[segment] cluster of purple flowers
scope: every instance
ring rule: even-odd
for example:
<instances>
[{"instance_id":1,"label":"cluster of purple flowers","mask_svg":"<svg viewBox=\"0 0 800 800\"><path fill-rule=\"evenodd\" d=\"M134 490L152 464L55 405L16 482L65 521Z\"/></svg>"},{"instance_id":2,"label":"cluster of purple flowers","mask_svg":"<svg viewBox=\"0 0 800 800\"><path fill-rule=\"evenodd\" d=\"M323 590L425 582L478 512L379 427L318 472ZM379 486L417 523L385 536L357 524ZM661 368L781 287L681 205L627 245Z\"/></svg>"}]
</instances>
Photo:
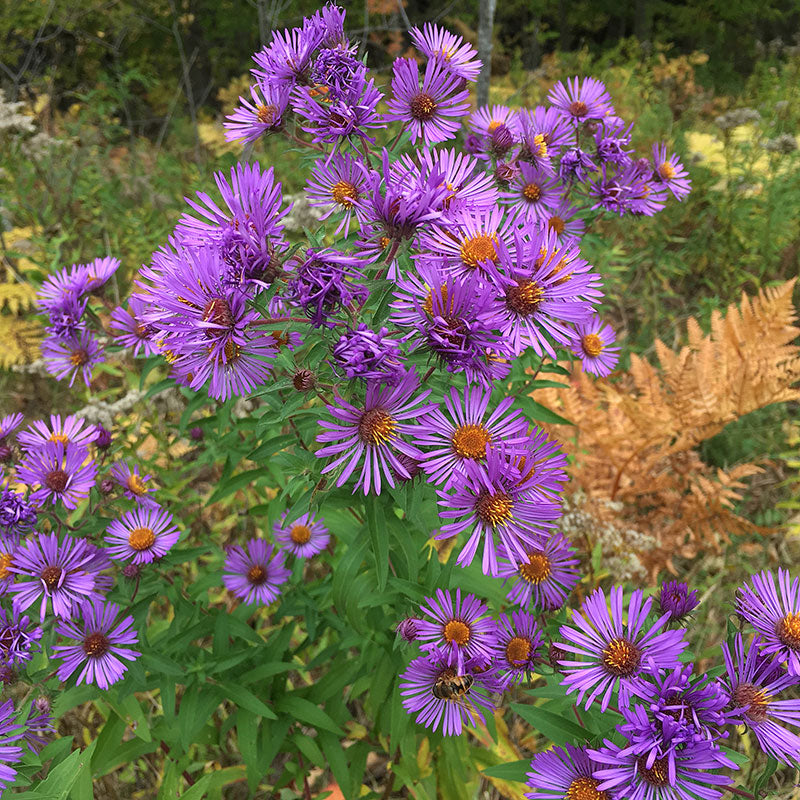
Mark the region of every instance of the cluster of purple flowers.
<instances>
[{"instance_id":1,"label":"cluster of purple flowers","mask_svg":"<svg viewBox=\"0 0 800 800\"><path fill-rule=\"evenodd\" d=\"M324 550L330 542L330 535L322 520L309 513L305 513L292 520L286 511L281 518L273 527L273 535L277 548L260 538L250 539L244 547L236 545L228 547L223 576L223 583L228 590L247 604L270 605L281 593L280 586L288 580L292 572L286 567L286 553L298 558L310 558Z\"/></svg>"},{"instance_id":2,"label":"cluster of purple flowers","mask_svg":"<svg viewBox=\"0 0 800 800\"><path fill-rule=\"evenodd\" d=\"M104 360L104 351L98 336L91 326L87 313L89 297L100 293L103 287L119 268L120 260L110 257L96 259L88 264L72 265L46 280L38 292L38 305L41 313L47 317L47 334L42 344L42 354L47 371L59 380L68 379L71 387L79 373L88 387L94 366Z\"/></svg>"}]
</instances>

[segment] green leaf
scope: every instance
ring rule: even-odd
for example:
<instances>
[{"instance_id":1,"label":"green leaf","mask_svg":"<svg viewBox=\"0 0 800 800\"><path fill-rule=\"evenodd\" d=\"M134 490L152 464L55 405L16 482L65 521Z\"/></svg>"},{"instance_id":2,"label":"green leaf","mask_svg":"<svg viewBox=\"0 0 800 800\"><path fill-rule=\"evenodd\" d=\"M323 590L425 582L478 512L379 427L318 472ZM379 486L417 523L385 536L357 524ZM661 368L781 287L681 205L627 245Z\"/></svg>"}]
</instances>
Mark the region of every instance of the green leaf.
<instances>
[{"instance_id":1,"label":"green leaf","mask_svg":"<svg viewBox=\"0 0 800 800\"><path fill-rule=\"evenodd\" d=\"M537 706L512 703L511 709L533 726L536 730L556 744L561 745L578 741L586 741L592 738L593 733L582 727L572 720Z\"/></svg>"},{"instance_id":2,"label":"green leaf","mask_svg":"<svg viewBox=\"0 0 800 800\"><path fill-rule=\"evenodd\" d=\"M146 742L151 741L150 727L139 702L134 695L130 695L121 701L117 701L109 691L104 698L114 710L120 718L124 720L129 728L134 732L136 736Z\"/></svg>"},{"instance_id":3,"label":"green leaf","mask_svg":"<svg viewBox=\"0 0 800 800\"><path fill-rule=\"evenodd\" d=\"M327 730L340 736L345 734L326 712L306 699L292 694L288 694L278 700L275 705L277 710L319 729Z\"/></svg>"},{"instance_id":4,"label":"green leaf","mask_svg":"<svg viewBox=\"0 0 800 800\"><path fill-rule=\"evenodd\" d=\"M66 799L79 779L83 770L90 774L90 766L93 753L96 746L96 741L83 750L77 750L72 753L63 761L51 770L46 779L38 785L35 792L31 793L34 797L61 800Z\"/></svg>"},{"instance_id":5,"label":"green leaf","mask_svg":"<svg viewBox=\"0 0 800 800\"><path fill-rule=\"evenodd\" d=\"M486 768L482 770L482 774L504 780L526 783L526 774L530 768L530 760L521 760L517 761L498 765Z\"/></svg>"},{"instance_id":6,"label":"green leaf","mask_svg":"<svg viewBox=\"0 0 800 800\"><path fill-rule=\"evenodd\" d=\"M217 773L210 773L212 774L207 774L202 777L181 795L180 800L203 800L210 783Z\"/></svg>"},{"instance_id":7,"label":"green leaf","mask_svg":"<svg viewBox=\"0 0 800 800\"><path fill-rule=\"evenodd\" d=\"M375 495L369 495L365 500L366 519L372 550L376 564L378 591L385 589L388 576L388 563L389 559L388 544L388 535L384 513L383 506L379 504L378 499Z\"/></svg>"},{"instance_id":8,"label":"green leaf","mask_svg":"<svg viewBox=\"0 0 800 800\"><path fill-rule=\"evenodd\" d=\"M516 398L517 402L529 418L535 421L540 421L552 424L556 424L573 425L570 421L559 415L550 409L534 400L526 395L521 395Z\"/></svg>"},{"instance_id":9,"label":"green leaf","mask_svg":"<svg viewBox=\"0 0 800 800\"><path fill-rule=\"evenodd\" d=\"M345 797L350 797L352 793L348 765L347 751L343 748L339 738L326 731L319 731L318 740L330 768Z\"/></svg>"},{"instance_id":10,"label":"green leaf","mask_svg":"<svg viewBox=\"0 0 800 800\"><path fill-rule=\"evenodd\" d=\"M775 772L779 765L779 762L774 758L769 756L766 764L762 772L757 777L753 785L753 794L758 797L763 789L765 788L769 779Z\"/></svg>"},{"instance_id":11,"label":"green leaf","mask_svg":"<svg viewBox=\"0 0 800 800\"><path fill-rule=\"evenodd\" d=\"M277 719L277 717L271 709L251 691L235 683L229 682L222 682L218 684L224 691L228 699L234 702L241 707L246 709L259 716L269 719Z\"/></svg>"},{"instance_id":12,"label":"green leaf","mask_svg":"<svg viewBox=\"0 0 800 800\"><path fill-rule=\"evenodd\" d=\"M260 467L240 473L221 482L209 499L208 504L213 503L247 486L255 480L261 477L267 477L268 473L265 468Z\"/></svg>"}]
</instances>

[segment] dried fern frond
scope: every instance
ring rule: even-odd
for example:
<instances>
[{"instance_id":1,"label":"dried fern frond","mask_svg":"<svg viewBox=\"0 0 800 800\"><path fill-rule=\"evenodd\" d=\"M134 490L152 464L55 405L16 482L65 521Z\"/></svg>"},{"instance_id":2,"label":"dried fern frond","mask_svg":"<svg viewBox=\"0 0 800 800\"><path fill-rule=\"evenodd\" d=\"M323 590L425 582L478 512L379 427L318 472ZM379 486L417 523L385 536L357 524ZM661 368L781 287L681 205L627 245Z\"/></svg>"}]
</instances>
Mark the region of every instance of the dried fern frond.
<instances>
[{"instance_id":1,"label":"dried fern frond","mask_svg":"<svg viewBox=\"0 0 800 800\"><path fill-rule=\"evenodd\" d=\"M39 346L41 338L41 326L36 322L9 315L0 315L0 341L4 345L0 349L0 368L7 369L17 364L28 363L36 359L39 354Z\"/></svg>"},{"instance_id":2,"label":"dried fern frond","mask_svg":"<svg viewBox=\"0 0 800 800\"><path fill-rule=\"evenodd\" d=\"M36 302L36 289L28 283L14 282L16 283L0 283L0 311L4 309L9 311L13 314L22 314L34 307Z\"/></svg>"}]
</instances>

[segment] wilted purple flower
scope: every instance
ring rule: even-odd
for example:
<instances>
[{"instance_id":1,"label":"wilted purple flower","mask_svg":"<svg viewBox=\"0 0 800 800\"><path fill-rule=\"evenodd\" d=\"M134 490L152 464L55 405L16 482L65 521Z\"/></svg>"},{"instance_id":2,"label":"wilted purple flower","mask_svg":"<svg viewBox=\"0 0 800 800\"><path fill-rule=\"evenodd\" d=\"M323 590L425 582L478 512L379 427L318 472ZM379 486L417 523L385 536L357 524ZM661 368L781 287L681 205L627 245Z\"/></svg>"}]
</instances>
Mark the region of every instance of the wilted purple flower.
<instances>
[{"instance_id":1,"label":"wilted purple flower","mask_svg":"<svg viewBox=\"0 0 800 800\"><path fill-rule=\"evenodd\" d=\"M235 285L251 280L269 283L274 279L276 257L289 247L283 236L283 218L289 209L282 209L281 183L275 182L272 167L262 172L258 164L237 163L230 171L230 180L221 172L215 173L215 181L225 206L222 210L206 192L196 192L198 202L184 198L198 216L183 214L176 228L175 235L180 243L195 246L202 246L212 243L219 251L228 269L226 280Z\"/></svg>"},{"instance_id":2,"label":"wilted purple flower","mask_svg":"<svg viewBox=\"0 0 800 800\"><path fill-rule=\"evenodd\" d=\"M610 800L610 795L598 790L599 781L592 776L599 765L592 759L584 746L579 748L567 743L564 748L556 746L534 755L530 765L530 772L526 774L527 785L538 791L526 792L524 796L532 800L598 800Z\"/></svg>"},{"instance_id":3,"label":"wilted purple flower","mask_svg":"<svg viewBox=\"0 0 800 800\"><path fill-rule=\"evenodd\" d=\"M418 632L418 625L421 620L417 617L409 617L399 621L395 627L396 633L400 635L406 642L410 643L417 640Z\"/></svg>"},{"instance_id":4,"label":"wilted purple flower","mask_svg":"<svg viewBox=\"0 0 800 800\"><path fill-rule=\"evenodd\" d=\"M620 215L631 213L652 216L664 207L666 196L665 192L653 178L650 170L642 171L635 162L617 172L609 172L604 164L601 172L601 176L590 184L589 194L597 199L591 208L601 208Z\"/></svg>"},{"instance_id":5,"label":"wilted purple flower","mask_svg":"<svg viewBox=\"0 0 800 800\"><path fill-rule=\"evenodd\" d=\"M26 615L21 615L17 609L13 609L10 614L4 609L0 607L0 663L22 665L31 659L34 650L38 650L40 646L39 641L42 635L42 628L32 623L31 619Z\"/></svg>"},{"instance_id":6,"label":"wilted purple flower","mask_svg":"<svg viewBox=\"0 0 800 800\"><path fill-rule=\"evenodd\" d=\"M631 149L627 149L631 141L631 131L633 127L632 122L626 129L623 123L606 122L599 126L595 134L595 140L597 157L600 163L610 163L620 166L627 165L630 161Z\"/></svg>"},{"instance_id":7,"label":"wilted purple flower","mask_svg":"<svg viewBox=\"0 0 800 800\"><path fill-rule=\"evenodd\" d=\"M575 323L575 337L572 343L572 352L581 359L582 366L585 371L600 377L604 377L610 374L618 362L620 348L613 345L617 338L611 326L598 316L592 316L588 321Z\"/></svg>"},{"instance_id":8,"label":"wilted purple flower","mask_svg":"<svg viewBox=\"0 0 800 800\"><path fill-rule=\"evenodd\" d=\"M27 451L41 447L50 442L60 442L66 446L71 444L85 447L96 440L99 434L97 426L92 424L87 424L83 418L70 415L65 417L62 424L61 415L50 415L50 426L43 420L36 420L29 425L26 430L19 433L18 440L21 446Z\"/></svg>"},{"instance_id":9,"label":"wilted purple flower","mask_svg":"<svg viewBox=\"0 0 800 800\"><path fill-rule=\"evenodd\" d=\"M252 57L258 66L250 71L258 78L261 84L287 89L292 89L296 84L305 85L309 83L312 56L317 47L321 44L325 34L318 25L306 19L302 28L274 30L271 43Z\"/></svg>"},{"instance_id":10,"label":"wilted purple flower","mask_svg":"<svg viewBox=\"0 0 800 800\"><path fill-rule=\"evenodd\" d=\"M696 589L690 592L686 583L675 581L670 581L662 585L659 597L660 614L670 614L670 622L679 622L686 618L699 604Z\"/></svg>"},{"instance_id":11,"label":"wilted purple flower","mask_svg":"<svg viewBox=\"0 0 800 800\"><path fill-rule=\"evenodd\" d=\"M560 81L555 84L548 95L548 101L568 119L578 123L593 119L600 119L613 113L610 95L602 82L593 78L585 77L582 81L575 77L567 80L566 85Z\"/></svg>"},{"instance_id":12,"label":"wilted purple flower","mask_svg":"<svg viewBox=\"0 0 800 800\"><path fill-rule=\"evenodd\" d=\"M25 534L35 526L37 519L36 507L22 493L16 492L8 488L2 488L0 492L0 537L10 537L15 538ZM0 581L8 576L2 574L4 556L0 553Z\"/></svg>"},{"instance_id":13,"label":"wilted purple flower","mask_svg":"<svg viewBox=\"0 0 800 800\"><path fill-rule=\"evenodd\" d=\"M789 674L800 677L800 578L791 579L788 570L778 568L778 588L776 590L774 573L766 570L751 577L751 583L741 588L737 594L737 611L741 617L752 625L760 635L760 646L764 654L772 656L779 662L787 662Z\"/></svg>"},{"instance_id":14,"label":"wilted purple flower","mask_svg":"<svg viewBox=\"0 0 800 800\"><path fill-rule=\"evenodd\" d=\"M558 176L562 182L567 183L573 181L584 182L588 175L596 171L597 167L591 155L578 147L574 147L566 150L562 153L559 163L558 172Z\"/></svg>"},{"instance_id":15,"label":"wilted purple flower","mask_svg":"<svg viewBox=\"0 0 800 800\"><path fill-rule=\"evenodd\" d=\"M437 538L448 538L468 530L470 535L456 562L464 567L472 563L482 538L484 543L482 565L484 574L498 576L498 550L511 561L525 561L527 548L538 546L545 532L560 515L560 503L544 499L536 493L540 483L538 476L530 474L524 475L514 460L519 455L516 448L510 454L503 444L495 448L487 447L485 463L468 460L462 462L463 475L452 486L456 491L451 495L438 489L441 518L458 520L443 526Z\"/></svg>"},{"instance_id":16,"label":"wilted purple flower","mask_svg":"<svg viewBox=\"0 0 800 800\"><path fill-rule=\"evenodd\" d=\"M742 634L736 634L732 652L727 643L722 644L727 674L723 680L723 684L730 697L730 706L738 720L752 731L763 751L780 762L794 767L800 760L800 736L782 727L781 722L800 728L800 699L776 699L784 690L797 685L797 677L786 672L780 664L763 653L761 637L757 636L745 650Z\"/></svg>"},{"instance_id":17,"label":"wilted purple flower","mask_svg":"<svg viewBox=\"0 0 800 800\"><path fill-rule=\"evenodd\" d=\"M49 313L54 312L58 313L62 309L70 306L72 301L80 299L88 290L88 276L84 267L73 265L71 270L67 268L61 269L55 274L47 277L37 293L37 303L40 309Z\"/></svg>"},{"instance_id":18,"label":"wilted purple flower","mask_svg":"<svg viewBox=\"0 0 800 800\"><path fill-rule=\"evenodd\" d=\"M513 253L500 243L497 265L489 274L497 287L497 299L502 304L497 326L515 354L520 354L529 346L540 356L546 353L555 359L555 351L548 338L564 345L571 343L574 335L571 325L587 321L592 314L593 306L603 294L599 291L600 279L573 244L559 245L552 234L541 232L526 242L517 234Z\"/></svg>"},{"instance_id":19,"label":"wilted purple flower","mask_svg":"<svg viewBox=\"0 0 800 800\"><path fill-rule=\"evenodd\" d=\"M428 22L423 25L421 29L415 26L408 31L414 45L424 56L439 63L444 70L465 80L472 81L476 80L482 63L476 58L477 52L470 44L465 42L462 37L455 35L435 24Z\"/></svg>"},{"instance_id":20,"label":"wilted purple flower","mask_svg":"<svg viewBox=\"0 0 800 800\"><path fill-rule=\"evenodd\" d=\"M88 452L85 447L69 444L65 445L60 441L53 441L27 453L17 470L17 480L39 488L31 493L29 499L37 505L45 505L48 501L55 503L61 500L67 509L75 509L80 501L88 496L97 476L97 467L95 461L88 458Z\"/></svg>"},{"instance_id":21,"label":"wilted purple flower","mask_svg":"<svg viewBox=\"0 0 800 800\"><path fill-rule=\"evenodd\" d=\"M58 380L69 378L70 388L79 372L86 385L90 385L93 367L104 360L104 352L96 337L89 330L82 330L63 336L47 337L42 341L41 350L47 371Z\"/></svg>"},{"instance_id":22,"label":"wilted purple flower","mask_svg":"<svg viewBox=\"0 0 800 800\"><path fill-rule=\"evenodd\" d=\"M149 563L164 556L178 541L180 534L178 529L172 522L172 515L157 506L153 508L138 508L124 513L120 519L113 520L107 529L105 540L110 554L116 559L132 559L132 563L138 564Z\"/></svg>"},{"instance_id":23,"label":"wilted purple flower","mask_svg":"<svg viewBox=\"0 0 800 800\"><path fill-rule=\"evenodd\" d=\"M340 47L331 47L320 50L313 62L310 79L313 88L327 100L338 99L349 94L349 87L356 76L365 73L366 69L365 65L356 57L351 49Z\"/></svg>"},{"instance_id":24,"label":"wilted purple flower","mask_svg":"<svg viewBox=\"0 0 800 800\"><path fill-rule=\"evenodd\" d=\"M299 558L309 558L323 551L327 546L330 540L329 533L322 520L318 520L310 513L306 513L289 523L285 522L287 513L285 512L280 521L275 523L273 530L274 539L278 545Z\"/></svg>"},{"instance_id":25,"label":"wilted purple flower","mask_svg":"<svg viewBox=\"0 0 800 800\"><path fill-rule=\"evenodd\" d=\"M57 627L58 634L79 641L74 645L60 645L53 648L54 655L62 661L57 671L59 680L64 681L80 669L76 683L93 683L103 690L122 679L129 666L123 661L133 661L142 654L130 647L138 643L138 635L133 627L134 621L132 616L127 616L118 622L120 608L117 604L92 601L83 603L80 608L81 622L71 620L60 622Z\"/></svg>"},{"instance_id":26,"label":"wilted purple flower","mask_svg":"<svg viewBox=\"0 0 800 800\"><path fill-rule=\"evenodd\" d=\"M110 473L113 478L122 489L126 497L140 505L152 508L158 508L158 503L149 495L155 492L155 486L148 485L151 475L141 476L138 464L134 464L132 469L127 461L119 461L111 466Z\"/></svg>"},{"instance_id":27,"label":"wilted purple flower","mask_svg":"<svg viewBox=\"0 0 800 800\"><path fill-rule=\"evenodd\" d=\"M56 731L51 712L51 706L49 701L45 696L41 696L32 701L24 727L25 731L23 735L25 741L33 752L38 753L47 743L46 735L53 735Z\"/></svg>"},{"instance_id":28,"label":"wilted purple flower","mask_svg":"<svg viewBox=\"0 0 800 800\"><path fill-rule=\"evenodd\" d=\"M546 611L559 610L580 579L579 562L574 549L570 548L567 539L559 532L554 532L542 544L526 548L526 557L517 563L500 561L498 575L508 581L517 578L507 596L508 600L526 608L532 603L535 609Z\"/></svg>"},{"instance_id":29,"label":"wilted purple flower","mask_svg":"<svg viewBox=\"0 0 800 800\"><path fill-rule=\"evenodd\" d=\"M676 199L682 200L691 192L691 183L688 177L688 173L683 166L677 156L673 154L667 157L666 144L653 144L653 164L657 181L663 186L670 190Z\"/></svg>"},{"instance_id":30,"label":"wilted purple flower","mask_svg":"<svg viewBox=\"0 0 800 800\"><path fill-rule=\"evenodd\" d=\"M417 444L427 449L422 464L429 480L436 484L458 482L464 478L460 468L464 460L485 461L487 445L493 447L500 442L505 442L508 446L523 445L528 441L527 432L529 424L519 409L511 409L515 398L505 398L487 415L492 390L467 385L462 392L453 387L444 396L444 408L440 407L433 410L420 419L420 430L417 436Z\"/></svg>"},{"instance_id":31,"label":"wilted purple flower","mask_svg":"<svg viewBox=\"0 0 800 800\"><path fill-rule=\"evenodd\" d=\"M401 379L404 372L398 340L390 336L387 327L375 332L362 322L356 329L343 334L333 348L333 358L332 365L335 371L340 372L350 379L361 378L367 380L375 380L394 385Z\"/></svg>"},{"instance_id":32,"label":"wilted purple flower","mask_svg":"<svg viewBox=\"0 0 800 800\"><path fill-rule=\"evenodd\" d=\"M460 587L453 596L449 590L437 589L435 598L427 597L420 607L423 617L415 623L416 640L425 651L434 648L449 650L456 655L455 666L461 669L467 660L475 658L484 659L488 664L492 659L495 642L496 624L488 615L488 606L472 594L467 594L462 598Z\"/></svg>"},{"instance_id":33,"label":"wilted purple flower","mask_svg":"<svg viewBox=\"0 0 800 800\"><path fill-rule=\"evenodd\" d=\"M23 611L41 598L40 619L45 617L48 599L51 600L53 613L62 619L71 616L76 605L88 598L96 597L94 574L89 570L94 557L85 540L67 537L60 544L56 533L38 535L22 544L14 554L13 564L7 568L19 577L9 590L15 595L13 605L15 612Z\"/></svg>"},{"instance_id":34,"label":"wilted purple flower","mask_svg":"<svg viewBox=\"0 0 800 800\"><path fill-rule=\"evenodd\" d=\"M254 142L264 134L280 130L284 124L286 111L289 101L290 91L287 87L259 81L249 87L250 99L239 96L240 105L235 108L232 114L226 116L224 124L226 141L241 141L245 144Z\"/></svg>"},{"instance_id":35,"label":"wilted purple flower","mask_svg":"<svg viewBox=\"0 0 800 800\"><path fill-rule=\"evenodd\" d=\"M561 682L568 694L576 690L579 704L587 694L586 709L600 696L602 712L609 706L613 690L619 689L621 703L626 703L635 687L641 685L644 671L655 669L671 669L678 665L678 657L687 645L683 631L663 630L668 618L665 614L648 629L644 628L653 603L653 598L643 599L642 590L635 590L629 599L627 622L623 622L623 592L621 587L613 586L610 595L610 603L602 589L598 589L585 599L581 613L573 613L572 620L574 627L562 626L559 633L567 642L559 645L574 657L579 655L582 660L564 660L561 664L566 677Z\"/></svg>"},{"instance_id":36,"label":"wilted purple flower","mask_svg":"<svg viewBox=\"0 0 800 800\"><path fill-rule=\"evenodd\" d=\"M284 565L284 554L261 539L250 539L244 548L235 545L227 548L227 556L224 567L223 582L227 589L248 604L256 603L270 605L281 593L280 587L289 577L291 573Z\"/></svg>"},{"instance_id":37,"label":"wilted purple flower","mask_svg":"<svg viewBox=\"0 0 800 800\"><path fill-rule=\"evenodd\" d=\"M336 480L336 486L343 486L363 459L363 465L353 491L363 487L365 496L373 486L376 494L380 494L382 479L395 487L393 473L409 477L406 469L396 456L401 453L418 461L423 456L417 447L407 442L403 437L413 438L418 427L409 421L430 410L434 404L422 405L430 393L429 389L412 398L419 385L419 377L413 371L407 373L396 386L388 387L375 382L368 384L363 407L357 407L339 398L336 405L327 406L335 421L320 420L319 424L327 430L317 436L318 442L332 442L315 453L319 459L334 455L334 460L322 470L323 474L344 467Z\"/></svg>"},{"instance_id":38,"label":"wilted purple flower","mask_svg":"<svg viewBox=\"0 0 800 800\"><path fill-rule=\"evenodd\" d=\"M60 302L51 304L46 310L48 319L47 332L50 337L56 338L77 335L88 327L83 318L88 302L88 297L67 293L61 298Z\"/></svg>"},{"instance_id":39,"label":"wilted purple flower","mask_svg":"<svg viewBox=\"0 0 800 800\"><path fill-rule=\"evenodd\" d=\"M309 248L305 252L305 260L297 264L290 273L285 294L287 300L302 307L316 327L334 326L329 320L330 316L355 302L360 303L366 300L368 292L365 286L359 282L360 275L356 270L359 263L355 257L329 249L316 250Z\"/></svg>"},{"instance_id":40,"label":"wilted purple flower","mask_svg":"<svg viewBox=\"0 0 800 800\"><path fill-rule=\"evenodd\" d=\"M427 145L452 139L460 126L458 119L469 110L469 93L462 88L463 80L450 72L436 59L428 60L420 87L419 67L415 59L399 58L393 62L392 96L387 105L389 110L385 117L386 121L397 121L405 123L413 145L420 139Z\"/></svg>"},{"instance_id":41,"label":"wilted purple flower","mask_svg":"<svg viewBox=\"0 0 800 800\"><path fill-rule=\"evenodd\" d=\"M664 758L655 759L648 767L645 755L638 755L628 747L623 747L606 739L603 747L589 750L590 756L602 766L594 770L593 777L599 781L598 790L607 792L612 796L645 800L718 800L723 794L717 787L724 787L732 783L732 778L714 771L722 768L737 769L737 765L719 749L707 742L696 742L685 746L675 754L674 762Z\"/></svg>"},{"instance_id":42,"label":"wilted purple flower","mask_svg":"<svg viewBox=\"0 0 800 800\"><path fill-rule=\"evenodd\" d=\"M400 692L403 697L403 706L409 714L416 714L416 721L435 731L441 726L444 736L460 736L464 725L475 724L477 719L484 720L486 714L495 711L488 694L496 689L490 673L484 671L486 664L482 659L473 659L458 667L456 653L435 649L424 656L414 659L400 678Z\"/></svg>"},{"instance_id":43,"label":"wilted purple flower","mask_svg":"<svg viewBox=\"0 0 800 800\"><path fill-rule=\"evenodd\" d=\"M312 135L313 142L328 142L336 144L342 140L357 137L371 141L375 140L367 134L367 130L385 127L385 122L377 107L384 95L375 87L373 79L367 80L365 67L361 65L348 82L340 86L340 90L332 93L325 86L318 88L296 87L292 96L293 108L299 116L305 118L301 128Z\"/></svg>"},{"instance_id":44,"label":"wilted purple flower","mask_svg":"<svg viewBox=\"0 0 800 800\"><path fill-rule=\"evenodd\" d=\"M523 680L526 674L535 671L538 658L538 651L542 642L542 633L533 615L520 611L513 611L510 618L506 615L501 616L496 633L494 659L499 671L498 676L512 685Z\"/></svg>"},{"instance_id":45,"label":"wilted purple flower","mask_svg":"<svg viewBox=\"0 0 800 800\"><path fill-rule=\"evenodd\" d=\"M309 201L309 205L327 208L321 219L325 219L334 213L341 212L343 216L335 232L339 234L343 229L345 237L349 235L350 223L353 215L358 215L361 200L366 191L368 170L358 159L348 154L334 153L326 158L320 158L314 163L305 191Z\"/></svg>"},{"instance_id":46,"label":"wilted purple flower","mask_svg":"<svg viewBox=\"0 0 800 800\"><path fill-rule=\"evenodd\" d=\"M14 705L12 700L8 700L0 706L0 793L16 779L17 771L10 765L19 761L22 756L22 748L15 744L11 744L22 738L24 730L22 726L16 724L14 717Z\"/></svg>"}]
</instances>

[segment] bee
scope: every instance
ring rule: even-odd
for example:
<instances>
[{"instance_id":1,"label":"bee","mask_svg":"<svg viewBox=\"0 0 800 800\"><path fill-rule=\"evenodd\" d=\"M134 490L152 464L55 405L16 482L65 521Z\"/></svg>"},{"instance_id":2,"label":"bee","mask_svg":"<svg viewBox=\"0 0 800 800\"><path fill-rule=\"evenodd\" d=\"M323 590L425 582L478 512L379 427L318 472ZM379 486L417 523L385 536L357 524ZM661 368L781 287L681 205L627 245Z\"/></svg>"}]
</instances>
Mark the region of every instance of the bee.
<instances>
[{"instance_id":1,"label":"bee","mask_svg":"<svg viewBox=\"0 0 800 800\"><path fill-rule=\"evenodd\" d=\"M432 692L437 699L446 700L457 700L463 697L467 694L474 682L472 675L456 675L453 669L445 669L438 677L433 687Z\"/></svg>"}]
</instances>

